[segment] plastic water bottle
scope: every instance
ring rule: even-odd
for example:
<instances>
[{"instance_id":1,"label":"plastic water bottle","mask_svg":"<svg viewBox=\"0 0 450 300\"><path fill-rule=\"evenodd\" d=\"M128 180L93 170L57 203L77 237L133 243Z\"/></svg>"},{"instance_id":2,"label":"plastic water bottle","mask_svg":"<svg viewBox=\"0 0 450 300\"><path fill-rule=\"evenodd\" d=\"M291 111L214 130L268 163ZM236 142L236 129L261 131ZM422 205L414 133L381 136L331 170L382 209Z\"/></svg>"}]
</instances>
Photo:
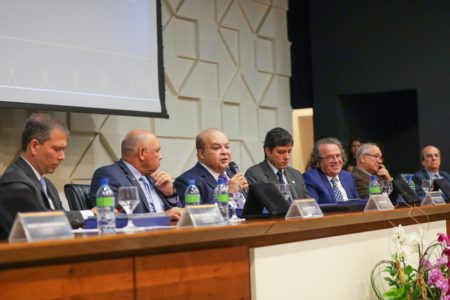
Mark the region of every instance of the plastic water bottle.
<instances>
[{"instance_id":1,"label":"plastic water bottle","mask_svg":"<svg viewBox=\"0 0 450 300\"><path fill-rule=\"evenodd\" d=\"M97 217L97 221L99 232L102 234L114 233L116 228L115 209L114 193L109 186L109 182L108 178L102 178L100 181L100 186L96 194L96 205L98 210Z\"/></svg>"},{"instance_id":2,"label":"plastic water bottle","mask_svg":"<svg viewBox=\"0 0 450 300\"><path fill-rule=\"evenodd\" d=\"M371 178L371 180L369 184L369 195L376 195L381 194L381 188L380 183L379 183L376 175L372 175Z\"/></svg>"},{"instance_id":3,"label":"plastic water bottle","mask_svg":"<svg viewBox=\"0 0 450 300\"><path fill-rule=\"evenodd\" d=\"M195 184L195 180L190 178L188 187L186 188L185 195L185 204L188 205L200 205L200 193L198 188Z\"/></svg>"},{"instance_id":4,"label":"plastic water bottle","mask_svg":"<svg viewBox=\"0 0 450 300\"><path fill-rule=\"evenodd\" d=\"M408 175L407 178L407 182L409 186L413 192L416 192L415 188L415 184L413 180L411 179L413 178L412 175Z\"/></svg>"},{"instance_id":5,"label":"plastic water bottle","mask_svg":"<svg viewBox=\"0 0 450 300\"><path fill-rule=\"evenodd\" d=\"M225 183L224 179L223 178L219 178L218 180L218 184L215 189L214 194L215 192L215 199L217 200L217 204L220 210L225 221L226 222L228 222L229 218L229 208L228 204L229 198L228 191L228 187Z\"/></svg>"}]
</instances>

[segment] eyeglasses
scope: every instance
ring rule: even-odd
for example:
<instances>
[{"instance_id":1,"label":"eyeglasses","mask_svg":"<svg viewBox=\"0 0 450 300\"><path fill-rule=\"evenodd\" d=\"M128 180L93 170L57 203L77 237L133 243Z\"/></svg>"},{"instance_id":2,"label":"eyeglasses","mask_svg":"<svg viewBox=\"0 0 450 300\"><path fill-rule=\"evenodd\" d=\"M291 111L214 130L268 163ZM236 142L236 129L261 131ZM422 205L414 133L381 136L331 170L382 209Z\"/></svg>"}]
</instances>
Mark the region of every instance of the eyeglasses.
<instances>
[{"instance_id":1,"label":"eyeglasses","mask_svg":"<svg viewBox=\"0 0 450 300\"><path fill-rule=\"evenodd\" d=\"M331 161L335 160L338 161L342 159L342 155L341 154L337 154L335 155L331 155L324 157L320 157L320 159L327 160L327 161Z\"/></svg>"},{"instance_id":2,"label":"eyeglasses","mask_svg":"<svg viewBox=\"0 0 450 300\"><path fill-rule=\"evenodd\" d=\"M373 157L377 160L379 159L379 160L383 161L383 156L380 154L371 154L367 153L363 155L367 155Z\"/></svg>"}]
</instances>

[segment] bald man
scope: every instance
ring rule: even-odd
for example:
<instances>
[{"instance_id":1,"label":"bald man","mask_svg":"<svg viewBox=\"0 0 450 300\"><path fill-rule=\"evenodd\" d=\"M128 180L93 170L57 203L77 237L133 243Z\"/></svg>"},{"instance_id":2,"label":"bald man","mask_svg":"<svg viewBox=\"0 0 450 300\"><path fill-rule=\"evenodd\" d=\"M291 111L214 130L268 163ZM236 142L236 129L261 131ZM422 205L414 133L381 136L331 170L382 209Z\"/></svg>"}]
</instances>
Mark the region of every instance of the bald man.
<instances>
[{"instance_id":1,"label":"bald man","mask_svg":"<svg viewBox=\"0 0 450 300\"><path fill-rule=\"evenodd\" d=\"M422 180L427 179L443 179L449 183L450 183L450 174L444 171L440 171L441 159L441 154L439 149L434 146L430 145L423 148L421 152L421 161L423 168L413 175L413 181L415 182L417 194L421 197L425 196L425 193L422 188Z\"/></svg>"},{"instance_id":2,"label":"bald man","mask_svg":"<svg viewBox=\"0 0 450 300\"><path fill-rule=\"evenodd\" d=\"M213 194L215 188L219 177L225 177L228 182L228 186L229 192L236 192L244 190L248 188L248 183L242 172L234 175L228 167L232 157L228 138L223 132L217 129L210 128L197 135L196 142L197 155L198 161L196 165L175 179L175 185L181 201L184 203L184 194L190 179L194 179L199 190L202 204L207 204L214 203Z\"/></svg>"},{"instance_id":3,"label":"bald man","mask_svg":"<svg viewBox=\"0 0 450 300\"><path fill-rule=\"evenodd\" d=\"M109 178L109 185L114 193L117 206L117 196L119 187L130 186L137 186L140 198L140 203L133 212L136 213L157 213L164 212L171 217L172 220L178 220L182 212L181 204L178 199L173 183L172 177L168 174L159 170L160 164L162 157L160 153L161 147L157 137L148 131L140 129L135 129L128 132L121 145L121 159L113 164L99 168L94 173L91 184L90 197L91 204L95 206L96 193L100 185L100 179L105 178Z\"/></svg>"}]
</instances>

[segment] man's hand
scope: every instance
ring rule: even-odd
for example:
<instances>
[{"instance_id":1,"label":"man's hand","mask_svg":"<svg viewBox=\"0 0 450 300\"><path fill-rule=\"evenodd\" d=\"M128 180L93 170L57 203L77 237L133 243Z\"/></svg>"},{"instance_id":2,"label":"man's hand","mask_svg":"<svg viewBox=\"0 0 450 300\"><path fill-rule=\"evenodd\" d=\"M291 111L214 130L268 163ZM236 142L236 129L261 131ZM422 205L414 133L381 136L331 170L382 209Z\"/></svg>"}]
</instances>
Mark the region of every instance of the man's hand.
<instances>
[{"instance_id":1,"label":"man's hand","mask_svg":"<svg viewBox=\"0 0 450 300\"><path fill-rule=\"evenodd\" d=\"M380 164L380 166L379 170L378 170L376 175L380 176L387 180L391 181L392 179L392 178L389 173L387 169L386 169L384 165Z\"/></svg>"},{"instance_id":2,"label":"man's hand","mask_svg":"<svg viewBox=\"0 0 450 300\"><path fill-rule=\"evenodd\" d=\"M168 174L162 171L156 171L149 176L153 179L155 187L166 196L169 196L175 194L175 193L173 185L173 178Z\"/></svg>"},{"instance_id":3,"label":"man's hand","mask_svg":"<svg viewBox=\"0 0 450 300\"><path fill-rule=\"evenodd\" d=\"M230 180L228 184L228 190L233 193L236 192L240 192L245 189L247 189L249 185L243 173L236 173Z\"/></svg>"},{"instance_id":4,"label":"man's hand","mask_svg":"<svg viewBox=\"0 0 450 300\"><path fill-rule=\"evenodd\" d=\"M176 207L174 207L166 211L165 212L166 215L170 216L171 220L174 221L178 221L181 217L181 216L184 212L184 208Z\"/></svg>"}]
</instances>

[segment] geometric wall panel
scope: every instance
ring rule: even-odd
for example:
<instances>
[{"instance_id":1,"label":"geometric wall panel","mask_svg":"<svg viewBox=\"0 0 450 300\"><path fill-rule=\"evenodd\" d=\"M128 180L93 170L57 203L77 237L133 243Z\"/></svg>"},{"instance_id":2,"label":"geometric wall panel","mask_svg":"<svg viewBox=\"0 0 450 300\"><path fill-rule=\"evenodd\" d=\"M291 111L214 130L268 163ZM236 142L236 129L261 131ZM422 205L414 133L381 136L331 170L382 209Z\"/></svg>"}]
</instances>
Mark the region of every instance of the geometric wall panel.
<instances>
[{"instance_id":1,"label":"geometric wall panel","mask_svg":"<svg viewBox=\"0 0 450 300\"><path fill-rule=\"evenodd\" d=\"M149 129L159 137L162 149L161 169L176 177L196 163L195 137L201 131L210 127L222 129L230 139L233 159L243 171L263 159L262 144L267 131L274 127L280 126L292 131L289 88L290 64L290 43L287 36L286 14L288 0L162 0L163 50L166 84L166 104L170 119L160 119L96 114L51 112L67 124L71 132L65 160L55 174L49 177L56 185L61 195L66 182L88 182L96 168L113 162L120 157L120 144L127 131L133 128ZM34 111L21 109L0 109L0 173L11 162L20 151L19 133L27 116ZM20 80L10 74L10 66L0 65L0 80Z\"/></svg>"}]
</instances>

